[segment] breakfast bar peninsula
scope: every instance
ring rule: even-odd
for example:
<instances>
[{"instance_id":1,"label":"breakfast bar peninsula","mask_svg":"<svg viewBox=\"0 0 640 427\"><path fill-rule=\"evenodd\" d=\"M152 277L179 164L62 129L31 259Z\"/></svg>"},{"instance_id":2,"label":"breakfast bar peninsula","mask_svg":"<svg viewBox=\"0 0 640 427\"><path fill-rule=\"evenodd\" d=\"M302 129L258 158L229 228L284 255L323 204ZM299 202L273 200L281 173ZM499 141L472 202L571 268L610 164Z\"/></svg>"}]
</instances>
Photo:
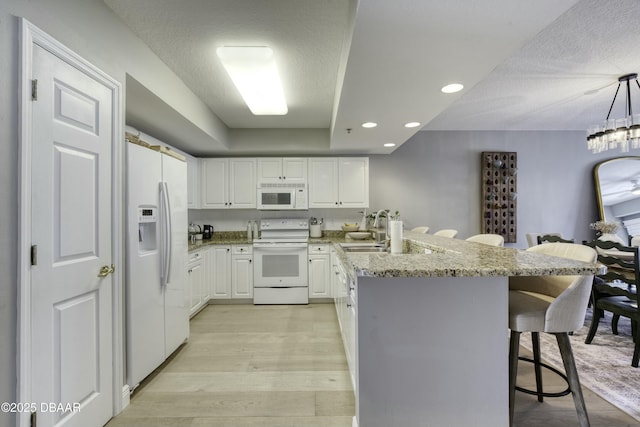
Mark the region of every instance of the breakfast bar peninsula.
<instances>
[{"instance_id":1,"label":"breakfast bar peninsula","mask_svg":"<svg viewBox=\"0 0 640 427\"><path fill-rule=\"evenodd\" d=\"M417 233L405 232L402 255L383 252L350 252L341 247L336 248L336 255L351 279L348 291L354 311L354 362L352 367L356 398L356 418L360 427L467 426L504 427L509 426L508 393L508 277L513 276L563 275L591 275L601 271L597 265L533 253L511 248L496 247L454 239Z\"/></svg>"}]
</instances>

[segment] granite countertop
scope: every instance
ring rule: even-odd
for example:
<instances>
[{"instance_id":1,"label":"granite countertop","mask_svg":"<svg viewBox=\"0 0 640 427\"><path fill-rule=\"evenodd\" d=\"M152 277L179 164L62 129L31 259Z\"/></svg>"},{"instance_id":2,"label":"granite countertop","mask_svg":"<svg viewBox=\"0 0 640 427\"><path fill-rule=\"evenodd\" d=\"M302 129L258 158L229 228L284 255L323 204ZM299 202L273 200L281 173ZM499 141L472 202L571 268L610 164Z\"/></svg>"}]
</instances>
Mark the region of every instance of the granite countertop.
<instances>
[{"instance_id":1,"label":"granite countertop","mask_svg":"<svg viewBox=\"0 0 640 427\"><path fill-rule=\"evenodd\" d=\"M338 249L342 260L347 262L357 276L380 277L468 277L491 276L527 276L550 275L585 275L603 272L601 266L594 264L534 253L512 248L497 247L456 239L404 231L403 236L405 240L403 254L377 253L348 253ZM424 249L429 249L433 253L425 254Z\"/></svg>"},{"instance_id":2,"label":"granite countertop","mask_svg":"<svg viewBox=\"0 0 640 427\"><path fill-rule=\"evenodd\" d=\"M246 231L232 231L228 232L218 232L214 233L211 239L202 240L198 240L193 244L189 242L188 247L189 252L213 245L249 244L252 244L252 240L247 239Z\"/></svg>"},{"instance_id":3,"label":"granite countertop","mask_svg":"<svg viewBox=\"0 0 640 427\"><path fill-rule=\"evenodd\" d=\"M573 275L602 273L602 267L598 265L530 252L513 248L495 247L463 240L407 231L403 231L404 245L403 254L393 254L385 252L363 253L346 252L341 249L340 243L354 243L375 242L371 240L355 240L345 237L345 232L327 229L321 238L309 237L309 244L333 244L339 257L351 276L388 277L455 277L504 276ZM217 232L211 239L189 245L189 251L212 245L239 244L252 244L246 237L246 232ZM432 253L424 253L426 248Z\"/></svg>"}]
</instances>

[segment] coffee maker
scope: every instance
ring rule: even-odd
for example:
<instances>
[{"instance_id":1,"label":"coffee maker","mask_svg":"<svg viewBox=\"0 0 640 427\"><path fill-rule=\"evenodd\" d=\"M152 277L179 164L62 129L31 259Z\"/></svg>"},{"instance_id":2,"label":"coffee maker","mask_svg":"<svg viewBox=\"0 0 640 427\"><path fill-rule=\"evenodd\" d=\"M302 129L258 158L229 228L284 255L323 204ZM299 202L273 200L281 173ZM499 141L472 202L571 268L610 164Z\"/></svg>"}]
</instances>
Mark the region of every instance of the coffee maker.
<instances>
[{"instance_id":1,"label":"coffee maker","mask_svg":"<svg viewBox=\"0 0 640 427\"><path fill-rule=\"evenodd\" d=\"M203 225L203 239L209 239L212 237L214 229L213 230L213 226L209 225Z\"/></svg>"}]
</instances>

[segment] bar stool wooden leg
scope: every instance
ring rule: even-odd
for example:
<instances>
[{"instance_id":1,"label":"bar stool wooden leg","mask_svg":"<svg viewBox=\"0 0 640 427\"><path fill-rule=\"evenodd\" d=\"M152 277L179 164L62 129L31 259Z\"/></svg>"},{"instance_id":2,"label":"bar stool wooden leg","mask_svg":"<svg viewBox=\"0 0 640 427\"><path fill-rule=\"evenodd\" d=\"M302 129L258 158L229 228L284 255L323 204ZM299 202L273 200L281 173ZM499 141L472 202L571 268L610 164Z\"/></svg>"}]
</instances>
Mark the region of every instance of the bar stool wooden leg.
<instances>
[{"instance_id":1,"label":"bar stool wooden leg","mask_svg":"<svg viewBox=\"0 0 640 427\"><path fill-rule=\"evenodd\" d=\"M583 397L573 354L569 338L568 333L555 333L561 355L571 390L578 417L580 427L589 427L590 424L585 403Z\"/></svg>"},{"instance_id":2,"label":"bar stool wooden leg","mask_svg":"<svg viewBox=\"0 0 640 427\"><path fill-rule=\"evenodd\" d=\"M512 426L513 424L514 409L515 403L515 390L518 366L518 359L520 340L520 332L512 331L510 333L509 364L509 425Z\"/></svg>"}]
</instances>

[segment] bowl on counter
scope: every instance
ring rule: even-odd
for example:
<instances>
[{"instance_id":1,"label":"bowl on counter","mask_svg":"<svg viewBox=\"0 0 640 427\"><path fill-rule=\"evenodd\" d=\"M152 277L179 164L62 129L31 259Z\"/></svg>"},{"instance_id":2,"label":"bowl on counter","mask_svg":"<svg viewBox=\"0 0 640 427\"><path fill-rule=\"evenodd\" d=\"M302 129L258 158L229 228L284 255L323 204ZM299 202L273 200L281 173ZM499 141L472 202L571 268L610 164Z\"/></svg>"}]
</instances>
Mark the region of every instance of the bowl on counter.
<instances>
[{"instance_id":1,"label":"bowl on counter","mask_svg":"<svg viewBox=\"0 0 640 427\"><path fill-rule=\"evenodd\" d=\"M344 223L346 224L342 225L342 230L346 232L354 232L358 231L359 227L359 225L357 224L352 224Z\"/></svg>"}]
</instances>

